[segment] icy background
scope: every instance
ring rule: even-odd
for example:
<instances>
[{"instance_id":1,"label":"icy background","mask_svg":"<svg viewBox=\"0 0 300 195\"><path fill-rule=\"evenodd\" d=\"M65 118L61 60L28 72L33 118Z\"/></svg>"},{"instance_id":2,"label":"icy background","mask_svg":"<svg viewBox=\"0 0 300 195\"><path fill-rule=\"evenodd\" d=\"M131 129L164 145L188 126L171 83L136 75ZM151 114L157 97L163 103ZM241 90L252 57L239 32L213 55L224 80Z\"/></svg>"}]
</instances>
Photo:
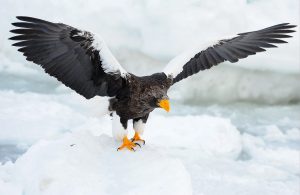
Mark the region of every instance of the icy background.
<instances>
[{"instance_id":1,"label":"icy background","mask_svg":"<svg viewBox=\"0 0 300 195\"><path fill-rule=\"evenodd\" d=\"M299 0L223 0L215 1L207 0L199 1L163 0L124 0L120 1L104 0L77 1L61 0L42 1L38 0L17 1L1 0L0 39L0 195L43 195L70 194L74 195L157 194L174 194L217 195L221 194L296 195L300 194L300 96L299 27L289 43L245 59L236 64L226 63L187 79L174 87L170 92L172 110L169 115L158 109L151 115L144 136L148 144L136 152L115 152L120 143L113 142L111 135L111 119L103 112L106 100L98 98L87 101L45 74L39 67L26 61L7 40L11 35L9 31L16 15L27 15L64 23L101 34L117 58L126 69L139 75L144 75L162 70L165 64L176 55L191 47L239 33L258 29L279 23L288 22L299 26Z\"/></svg>"}]
</instances>

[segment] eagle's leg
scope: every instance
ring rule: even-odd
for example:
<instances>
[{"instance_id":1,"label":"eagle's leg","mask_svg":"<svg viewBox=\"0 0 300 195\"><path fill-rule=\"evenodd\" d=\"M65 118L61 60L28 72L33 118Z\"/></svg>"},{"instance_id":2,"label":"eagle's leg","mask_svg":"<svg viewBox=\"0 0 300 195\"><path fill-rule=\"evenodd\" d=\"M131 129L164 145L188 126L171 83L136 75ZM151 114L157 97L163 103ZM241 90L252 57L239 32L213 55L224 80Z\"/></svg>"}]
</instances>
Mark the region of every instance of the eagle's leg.
<instances>
[{"instance_id":1,"label":"eagle's leg","mask_svg":"<svg viewBox=\"0 0 300 195\"><path fill-rule=\"evenodd\" d=\"M145 144L145 140L141 139L140 135L141 136L143 134L146 122L148 118L149 114L146 115L146 116L139 118L133 119L133 126L135 133L134 137L131 139L134 143L138 143L143 142L141 143Z\"/></svg>"},{"instance_id":2,"label":"eagle's leg","mask_svg":"<svg viewBox=\"0 0 300 195\"><path fill-rule=\"evenodd\" d=\"M114 112L113 111L112 117L113 115L112 132L113 136L116 140L121 141L122 141L122 144L117 150L127 149L133 151L134 151L137 144L133 143L132 141L128 139L127 134L128 134L127 125L127 119L121 118Z\"/></svg>"}]
</instances>

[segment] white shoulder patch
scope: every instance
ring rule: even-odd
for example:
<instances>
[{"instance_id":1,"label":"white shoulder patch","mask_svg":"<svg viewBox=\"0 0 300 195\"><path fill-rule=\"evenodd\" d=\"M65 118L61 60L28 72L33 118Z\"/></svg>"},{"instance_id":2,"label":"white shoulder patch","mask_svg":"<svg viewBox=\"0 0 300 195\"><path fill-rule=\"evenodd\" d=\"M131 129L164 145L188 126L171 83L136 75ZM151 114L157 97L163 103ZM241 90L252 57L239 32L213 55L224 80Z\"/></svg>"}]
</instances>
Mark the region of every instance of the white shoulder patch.
<instances>
[{"instance_id":1,"label":"white shoulder patch","mask_svg":"<svg viewBox=\"0 0 300 195\"><path fill-rule=\"evenodd\" d=\"M163 71L166 75L171 76L174 78L183 70L183 66L192 58L198 53L199 53L204 50L217 44L221 41L225 39L222 39L217 41L212 41L208 42L196 47L190 49L182 53L171 60L166 66Z\"/></svg>"},{"instance_id":2,"label":"white shoulder patch","mask_svg":"<svg viewBox=\"0 0 300 195\"><path fill-rule=\"evenodd\" d=\"M120 72L121 75L124 79L127 75L127 71L124 69L113 55L107 46L105 42L100 35L96 35L94 34L92 35L94 40L93 39L92 47L93 47L99 51L100 57L102 61L102 68L103 68L105 73L115 73Z\"/></svg>"},{"instance_id":3,"label":"white shoulder patch","mask_svg":"<svg viewBox=\"0 0 300 195\"><path fill-rule=\"evenodd\" d=\"M166 66L163 71L166 75L171 76L174 78L183 70L183 66L200 51L197 49L193 49L182 53L171 60Z\"/></svg>"}]
</instances>

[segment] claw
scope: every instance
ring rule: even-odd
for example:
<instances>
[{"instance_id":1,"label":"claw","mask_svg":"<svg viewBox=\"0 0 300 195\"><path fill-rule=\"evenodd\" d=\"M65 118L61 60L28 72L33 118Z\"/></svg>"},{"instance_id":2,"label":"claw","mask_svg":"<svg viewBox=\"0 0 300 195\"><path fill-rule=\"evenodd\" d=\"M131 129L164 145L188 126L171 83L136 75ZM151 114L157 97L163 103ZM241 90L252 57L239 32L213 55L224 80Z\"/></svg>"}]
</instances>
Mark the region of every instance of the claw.
<instances>
[{"instance_id":1,"label":"claw","mask_svg":"<svg viewBox=\"0 0 300 195\"><path fill-rule=\"evenodd\" d=\"M128 148L127 149L134 152L137 151L132 147ZM117 151L124 149L120 147L116 149L118 150Z\"/></svg>"},{"instance_id":2,"label":"claw","mask_svg":"<svg viewBox=\"0 0 300 195\"><path fill-rule=\"evenodd\" d=\"M139 139L141 140L137 140L131 139L132 142L136 143L140 146L141 146L141 144L137 143L138 142L142 142L142 144L143 145L145 145L145 140Z\"/></svg>"},{"instance_id":3,"label":"claw","mask_svg":"<svg viewBox=\"0 0 300 195\"><path fill-rule=\"evenodd\" d=\"M138 141L144 142L143 143L144 146L145 144L145 140L141 139L138 133L136 131L135 134L133 138L130 140L135 143ZM136 143L140 146L141 148L140 144Z\"/></svg>"},{"instance_id":4,"label":"claw","mask_svg":"<svg viewBox=\"0 0 300 195\"><path fill-rule=\"evenodd\" d=\"M141 145L138 143L134 142L134 144L139 146L141 149Z\"/></svg>"}]
</instances>

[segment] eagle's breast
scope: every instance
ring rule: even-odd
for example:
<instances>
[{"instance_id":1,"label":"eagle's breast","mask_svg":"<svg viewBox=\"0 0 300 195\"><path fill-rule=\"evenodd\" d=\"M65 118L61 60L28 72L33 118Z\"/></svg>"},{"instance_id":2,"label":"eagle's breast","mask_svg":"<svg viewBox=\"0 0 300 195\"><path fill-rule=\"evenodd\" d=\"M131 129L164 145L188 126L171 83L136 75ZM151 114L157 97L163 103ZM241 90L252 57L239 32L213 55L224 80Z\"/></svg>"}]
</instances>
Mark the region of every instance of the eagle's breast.
<instances>
[{"instance_id":1,"label":"eagle's breast","mask_svg":"<svg viewBox=\"0 0 300 195\"><path fill-rule=\"evenodd\" d=\"M129 119L137 118L145 116L151 112L157 107L156 103L157 99L159 99L167 95L167 91L170 86L170 81L164 73L158 73L153 75L141 77L136 76L132 74L128 77L128 85L127 94L124 96L115 98L113 107L111 106L121 117Z\"/></svg>"}]
</instances>

